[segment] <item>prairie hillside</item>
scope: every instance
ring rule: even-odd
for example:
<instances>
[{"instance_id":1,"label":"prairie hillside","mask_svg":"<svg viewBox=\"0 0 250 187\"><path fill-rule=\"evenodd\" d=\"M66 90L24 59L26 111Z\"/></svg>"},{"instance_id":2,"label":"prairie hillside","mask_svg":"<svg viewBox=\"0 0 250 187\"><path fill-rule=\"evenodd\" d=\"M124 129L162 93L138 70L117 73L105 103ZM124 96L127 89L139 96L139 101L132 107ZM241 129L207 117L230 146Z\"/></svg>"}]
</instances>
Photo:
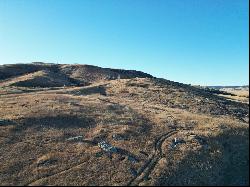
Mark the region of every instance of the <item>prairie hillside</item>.
<instances>
[{"instance_id":1,"label":"prairie hillside","mask_svg":"<svg viewBox=\"0 0 250 187\"><path fill-rule=\"evenodd\" d=\"M140 71L104 68L88 65L80 65L34 63L30 64L0 65L0 185L147 185L249 185L249 101L249 97L244 97L245 101L235 98L225 97L224 89L219 93L211 89L196 87L156 77Z\"/></svg>"}]
</instances>

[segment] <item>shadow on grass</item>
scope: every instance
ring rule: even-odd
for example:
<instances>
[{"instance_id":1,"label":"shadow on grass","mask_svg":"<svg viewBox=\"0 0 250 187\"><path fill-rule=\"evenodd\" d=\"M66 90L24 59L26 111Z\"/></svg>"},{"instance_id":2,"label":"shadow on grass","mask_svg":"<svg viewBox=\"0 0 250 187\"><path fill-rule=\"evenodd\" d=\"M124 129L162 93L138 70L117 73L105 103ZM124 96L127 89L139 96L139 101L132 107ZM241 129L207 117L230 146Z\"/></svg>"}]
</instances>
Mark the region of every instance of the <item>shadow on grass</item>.
<instances>
[{"instance_id":1,"label":"shadow on grass","mask_svg":"<svg viewBox=\"0 0 250 187\"><path fill-rule=\"evenodd\" d=\"M225 185L242 186L249 185L249 132L247 128L239 128L223 131L225 132L215 137L209 139L210 149L203 148L197 152L192 151L183 159L179 162L176 168L169 172L164 172L156 184L157 186L172 185L213 185Z\"/></svg>"},{"instance_id":2,"label":"shadow on grass","mask_svg":"<svg viewBox=\"0 0 250 187\"><path fill-rule=\"evenodd\" d=\"M6 119L8 120L4 119L0 119L0 127L3 126L3 127L6 126L12 125L16 125L16 122L11 120Z\"/></svg>"},{"instance_id":3,"label":"shadow on grass","mask_svg":"<svg viewBox=\"0 0 250 187\"><path fill-rule=\"evenodd\" d=\"M70 94L75 95L85 95L98 94L106 96L107 94L106 95L106 90L104 86L94 86L90 87L85 87L78 90L73 91L69 92Z\"/></svg>"},{"instance_id":4,"label":"shadow on grass","mask_svg":"<svg viewBox=\"0 0 250 187\"><path fill-rule=\"evenodd\" d=\"M48 115L44 115L33 117L29 117L20 119L15 125L15 127L10 131L19 137L28 133L36 134L38 132L42 132L47 129L62 130L69 133L69 136L78 136L75 134L70 134L72 130L76 130L80 128L88 130L95 128L97 125L102 124L104 128L108 128L112 126L120 126L127 125L128 129L124 130L123 134L126 138L128 140L132 138L139 138L139 135L149 134L154 124L132 109L128 110L127 111L126 106L116 104L115 107L110 107L109 105L100 107L101 108L85 106L80 108L77 115L66 114ZM107 133L102 133L95 137L95 142L97 142L106 139L108 135L108 130ZM123 114L129 117L127 118L122 118ZM95 116L101 115L101 117L97 118ZM74 103L71 105L75 105Z\"/></svg>"},{"instance_id":5,"label":"shadow on grass","mask_svg":"<svg viewBox=\"0 0 250 187\"><path fill-rule=\"evenodd\" d=\"M85 116L81 117L69 115L59 115L55 116L48 116L36 118L25 118L22 122L21 124L17 125L15 129L13 130L17 132L24 131L29 128L32 128L36 130L40 130L44 128L55 128L60 130L61 129L83 128L91 128L95 126L95 120L92 118L87 117Z\"/></svg>"}]
</instances>

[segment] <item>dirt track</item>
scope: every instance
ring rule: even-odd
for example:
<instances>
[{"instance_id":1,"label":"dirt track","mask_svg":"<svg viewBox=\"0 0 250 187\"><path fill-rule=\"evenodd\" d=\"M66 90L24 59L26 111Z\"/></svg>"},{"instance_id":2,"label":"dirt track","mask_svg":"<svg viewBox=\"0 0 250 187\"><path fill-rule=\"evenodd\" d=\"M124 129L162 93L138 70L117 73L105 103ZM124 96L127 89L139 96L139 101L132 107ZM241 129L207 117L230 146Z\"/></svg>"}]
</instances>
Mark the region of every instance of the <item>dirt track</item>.
<instances>
[{"instance_id":1,"label":"dirt track","mask_svg":"<svg viewBox=\"0 0 250 187\"><path fill-rule=\"evenodd\" d=\"M154 151L152 155L151 154L148 160L139 170L136 176L128 182L127 186L134 186L139 184L142 180L147 178L154 168L154 167L162 156L162 148L161 150L162 144L165 140L178 132L177 130L173 130L169 132L160 136L159 138L155 140L154 147Z\"/></svg>"}]
</instances>

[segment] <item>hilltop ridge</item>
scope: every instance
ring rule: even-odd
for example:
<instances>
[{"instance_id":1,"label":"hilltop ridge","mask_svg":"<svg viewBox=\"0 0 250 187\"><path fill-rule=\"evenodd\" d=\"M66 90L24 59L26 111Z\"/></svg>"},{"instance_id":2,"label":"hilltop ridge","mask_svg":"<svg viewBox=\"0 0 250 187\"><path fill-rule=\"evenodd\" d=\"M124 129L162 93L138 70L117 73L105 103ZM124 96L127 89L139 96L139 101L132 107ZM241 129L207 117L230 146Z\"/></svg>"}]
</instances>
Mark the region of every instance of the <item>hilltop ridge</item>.
<instances>
[{"instance_id":1,"label":"hilltop ridge","mask_svg":"<svg viewBox=\"0 0 250 187\"><path fill-rule=\"evenodd\" d=\"M48 71L55 74L62 75L71 79L74 85L81 82L87 83L91 83L96 81L105 80L110 80L119 78L123 79L128 78L133 78L137 77L142 78L153 78L153 76L149 74L134 70L110 69L112 68L102 68L97 66L89 65L71 64L73 65L65 64L57 64L36 62L29 64L14 64L0 65L0 80L3 80L23 75L30 73L34 73L40 71Z\"/></svg>"}]
</instances>

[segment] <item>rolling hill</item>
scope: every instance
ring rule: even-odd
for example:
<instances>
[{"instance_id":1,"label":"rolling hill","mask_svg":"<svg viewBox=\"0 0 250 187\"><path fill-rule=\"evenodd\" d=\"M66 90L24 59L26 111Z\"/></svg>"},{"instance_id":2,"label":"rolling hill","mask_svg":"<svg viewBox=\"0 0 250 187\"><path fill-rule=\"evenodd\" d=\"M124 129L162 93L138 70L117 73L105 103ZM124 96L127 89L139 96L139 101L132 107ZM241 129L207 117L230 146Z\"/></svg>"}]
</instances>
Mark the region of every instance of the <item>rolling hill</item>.
<instances>
[{"instance_id":1,"label":"rolling hill","mask_svg":"<svg viewBox=\"0 0 250 187\"><path fill-rule=\"evenodd\" d=\"M200 88L168 80L154 77L141 71L104 68L88 65L81 65L34 63L30 64L0 65L0 185L249 185L249 104L236 99L231 99L211 89Z\"/></svg>"}]
</instances>

